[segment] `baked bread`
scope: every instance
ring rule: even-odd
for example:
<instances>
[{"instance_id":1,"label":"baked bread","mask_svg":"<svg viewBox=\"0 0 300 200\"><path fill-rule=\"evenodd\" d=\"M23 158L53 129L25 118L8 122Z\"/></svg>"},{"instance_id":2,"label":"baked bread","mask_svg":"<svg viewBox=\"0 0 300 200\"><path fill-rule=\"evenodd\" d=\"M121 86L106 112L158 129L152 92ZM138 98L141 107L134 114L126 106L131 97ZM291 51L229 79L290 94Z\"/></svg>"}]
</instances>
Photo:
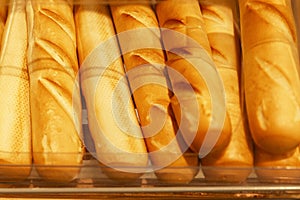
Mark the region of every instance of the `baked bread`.
<instances>
[{"instance_id":1,"label":"baked bread","mask_svg":"<svg viewBox=\"0 0 300 200\"><path fill-rule=\"evenodd\" d=\"M201 9L206 26L206 29L211 47L212 51L212 57L216 65L222 79L225 90L226 107L229 115L232 129L232 135L229 143L227 147L218 151L209 154L201 160L202 170L207 180L214 181L219 181L240 182L245 181L248 176L252 172L253 160L252 144L251 137L245 128L240 99L239 77L240 67L240 57L238 37L235 31L235 20L237 19L236 2L235 0L200 0Z\"/></svg>"},{"instance_id":2,"label":"baked bread","mask_svg":"<svg viewBox=\"0 0 300 200\"><path fill-rule=\"evenodd\" d=\"M174 116L170 107L170 99L167 81L165 74L164 55L160 41L161 36L158 27L158 23L155 14L150 5L144 4L129 4L127 5L111 5L111 11L119 38L119 42L123 53L123 58L132 92L145 139L150 156L152 165L157 177L164 182L188 182L192 181L198 171L198 155L185 155L187 148L182 150L177 139L176 134L178 131ZM134 37L138 42L135 46L131 46ZM153 47L146 48L150 41Z\"/></svg>"},{"instance_id":3,"label":"baked bread","mask_svg":"<svg viewBox=\"0 0 300 200\"><path fill-rule=\"evenodd\" d=\"M32 0L27 1L27 19L29 38L28 54L27 58L30 78L30 96L32 120L32 134L33 156L34 163L40 176L45 179L53 181L69 181L73 179L78 175L82 161L84 150L82 140L80 136L82 134L81 119L81 107L80 92L77 80L78 69L78 65L76 53L76 45L75 28L73 16L73 6L67 1L55 0L50 3Z\"/></svg>"},{"instance_id":4,"label":"baked bread","mask_svg":"<svg viewBox=\"0 0 300 200\"><path fill-rule=\"evenodd\" d=\"M222 86L220 78L216 72L211 56L211 51L205 28L205 25L199 5L197 0L188 0L184 1L176 0L166 0L159 2L156 6L156 10L162 32L162 37L164 46L167 52L167 64L169 67L168 71L172 86L175 95L172 98L172 106L177 121L184 138L187 143L191 143L191 149L202 157L215 150L222 149L228 145L231 135L231 131L230 122L225 109L224 94L220 85ZM210 86L216 86L215 91L209 91ZM184 98L181 102L177 100Z\"/></svg>"},{"instance_id":5,"label":"baked bread","mask_svg":"<svg viewBox=\"0 0 300 200\"><path fill-rule=\"evenodd\" d=\"M87 107L89 128L94 142L96 151L95 156L102 163L104 172L110 177L114 179L123 180L135 179L142 175L148 166L148 156L146 147L131 98L128 84L126 79L122 61L120 51L116 40L114 28L108 7L103 5L81 5L76 7L75 14L76 27L77 31L78 50L81 66L81 83L83 94Z\"/></svg>"},{"instance_id":6,"label":"baked bread","mask_svg":"<svg viewBox=\"0 0 300 200\"><path fill-rule=\"evenodd\" d=\"M267 1L259 0L240 0L241 33L243 56L243 77L245 96L245 100L249 124L252 135L256 145L261 149L272 154L284 154L295 149L300 143L300 92L299 67L299 60L297 46L297 36L293 14L290 0L284 0L280 1L272 0Z\"/></svg>"},{"instance_id":7,"label":"baked bread","mask_svg":"<svg viewBox=\"0 0 300 200\"><path fill-rule=\"evenodd\" d=\"M4 31L1 43L0 64L0 88L1 92L0 101L1 110L0 121L0 132L1 136L0 149L0 174L2 178L17 179L27 178L30 174L32 161L31 144L31 131L29 93L29 83L27 66L26 62L27 48L27 34L25 4L19 2L14 0L11 0L9 6L7 21L4 28Z\"/></svg>"}]
</instances>

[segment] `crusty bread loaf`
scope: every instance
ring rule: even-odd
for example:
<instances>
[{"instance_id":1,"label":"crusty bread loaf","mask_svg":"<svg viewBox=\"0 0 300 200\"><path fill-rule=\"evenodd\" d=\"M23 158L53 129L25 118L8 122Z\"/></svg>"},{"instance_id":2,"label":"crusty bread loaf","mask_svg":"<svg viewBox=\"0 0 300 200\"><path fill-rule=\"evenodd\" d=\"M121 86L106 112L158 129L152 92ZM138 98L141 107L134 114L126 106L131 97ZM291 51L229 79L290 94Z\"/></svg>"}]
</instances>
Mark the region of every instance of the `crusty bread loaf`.
<instances>
[{"instance_id":1,"label":"crusty bread loaf","mask_svg":"<svg viewBox=\"0 0 300 200\"><path fill-rule=\"evenodd\" d=\"M30 174L32 161L31 144L30 106L29 101L29 81L26 61L27 49L27 35L25 3L20 3L14 0L11 0L9 7L8 16L3 35L1 44L0 65L0 88L1 92L0 101L1 110L0 121L0 132L1 136L0 145L0 174L2 178L25 178ZM5 167L5 165L10 166L12 167Z\"/></svg>"},{"instance_id":2,"label":"crusty bread loaf","mask_svg":"<svg viewBox=\"0 0 300 200\"><path fill-rule=\"evenodd\" d=\"M226 106L230 119L232 130L232 135L229 144L226 148L220 150L209 154L201 160L202 170L207 180L220 181L240 182L245 180L252 171L253 161L253 155L250 135L245 130L243 117L241 109L239 85L240 57L238 40L236 36L234 25L237 18L235 15L237 13L236 8L236 0L226 0L222 1L218 0L200 0L201 8L205 22L209 41L212 49L212 56L222 79L225 88Z\"/></svg>"},{"instance_id":3,"label":"crusty bread loaf","mask_svg":"<svg viewBox=\"0 0 300 200\"><path fill-rule=\"evenodd\" d=\"M221 149L228 145L231 134L230 122L225 110L225 105L223 93L216 91L211 91L213 94L208 90L211 83L216 84L221 83L219 76L215 73L211 55L211 51L207 36L201 11L197 0L187 0L185 1L173 0L160 1L156 6L156 10L160 25L163 28L162 33L163 43L167 51L167 63L173 70L168 70L172 86L176 94L172 98L172 105L176 119L181 129L183 136L188 143L193 140L191 147L197 154L200 150L200 156L204 156L212 150L216 150ZM182 81L184 80L175 75L174 70L182 75L189 83ZM185 100L180 102L177 100L184 96ZM205 74L210 73L207 77L203 77L201 73ZM213 123L219 123L219 125L209 126ZM191 86L193 91L186 89ZM212 95L218 96L218 98L212 97ZM208 83L209 80L213 82ZM198 68L201 72L199 73Z\"/></svg>"},{"instance_id":4,"label":"crusty bread loaf","mask_svg":"<svg viewBox=\"0 0 300 200\"><path fill-rule=\"evenodd\" d=\"M260 148L267 152L275 154L282 154L295 149L300 144L300 94L299 65L299 60L297 48L297 35L290 0L284 0L280 1L272 0L267 1L259 0L239 0L241 21L241 32L243 56L243 77L246 105L251 133L256 145Z\"/></svg>"},{"instance_id":5,"label":"crusty bread loaf","mask_svg":"<svg viewBox=\"0 0 300 200\"><path fill-rule=\"evenodd\" d=\"M148 164L148 156L146 147L131 98L127 81L123 77L125 73L120 55L120 51L116 40L114 28L108 7L103 5L81 5L76 8L75 17L77 33L78 49L81 65L82 63L81 84L83 93L87 106L89 127L95 146L97 159L104 165L103 170L111 178L122 180L134 179L139 177L145 170Z\"/></svg>"},{"instance_id":6,"label":"crusty bread loaf","mask_svg":"<svg viewBox=\"0 0 300 200\"><path fill-rule=\"evenodd\" d=\"M255 171L259 179L260 180L266 182L288 182L293 183L291 182L299 183L300 177L300 157L299 146L294 151L282 154L278 154L276 155L268 153L263 150L259 148L255 148Z\"/></svg>"},{"instance_id":7,"label":"crusty bread loaf","mask_svg":"<svg viewBox=\"0 0 300 200\"><path fill-rule=\"evenodd\" d=\"M132 89L134 100L138 113L143 132L152 163L152 165L157 177L161 180L168 182L190 182L198 172L198 156L185 155L177 141L176 134L178 130L174 117L170 108L170 99L167 81L164 72L164 56L160 41L161 36L158 30L158 23L155 14L150 5L142 4L129 4L127 5L115 5L111 6L111 11L116 29L118 34L125 34L119 40L122 51L130 85ZM140 31L144 33L140 35L140 38L135 38L139 41L132 51L128 49L128 41ZM146 44L151 41L153 48L145 48ZM125 31L131 31L130 33Z\"/></svg>"},{"instance_id":8,"label":"crusty bread loaf","mask_svg":"<svg viewBox=\"0 0 300 200\"><path fill-rule=\"evenodd\" d=\"M69 181L75 178L79 172L84 150L80 136L81 132L81 110L80 91L76 80L78 69L78 65L76 53L76 45L75 28L73 16L73 6L66 1L51 1L51 3L31 0L27 1L27 20L29 36L28 58L27 56L30 79L30 95L32 119L32 134L33 156L34 163L41 177L55 181Z\"/></svg>"}]
</instances>

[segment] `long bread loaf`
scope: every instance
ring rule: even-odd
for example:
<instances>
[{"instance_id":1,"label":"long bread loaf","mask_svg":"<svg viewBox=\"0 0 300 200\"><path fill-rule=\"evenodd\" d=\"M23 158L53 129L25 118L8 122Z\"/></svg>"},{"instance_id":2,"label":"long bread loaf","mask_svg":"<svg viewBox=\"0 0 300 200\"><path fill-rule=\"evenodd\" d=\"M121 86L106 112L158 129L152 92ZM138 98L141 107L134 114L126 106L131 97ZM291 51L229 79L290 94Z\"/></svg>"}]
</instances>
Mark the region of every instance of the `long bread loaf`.
<instances>
[{"instance_id":1,"label":"long bread loaf","mask_svg":"<svg viewBox=\"0 0 300 200\"><path fill-rule=\"evenodd\" d=\"M79 172L84 150L82 142L80 137L81 133L81 112L80 91L76 79L78 71L78 63L76 53L76 45L75 28L73 16L73 6L67 1L42 1L29 0L27 3L27 20L29 36L28 58L27 56L30 79L30 93L32 120L32 128L33 160L39 173L43 178L55 181L69 181L75 178Z\"/></svg>"},{"instance_id":2,"label":"long bread loaf","mask_svg":"<svg viewBox=\"0 0 300 200\"><path fill-rule=\"evenodd\" d=\"M258 0L240 0L241 32L243 56L243 77L245 96L247 111L251 133L256 145L263 150L272 154L283 154L289 151L294 151L300 142L300 92L299 67L299 60L297 46L297 35L290 0L281 0L283 1L271 0L266 1Z\"/></svg>"},{"instance_id":3,"label":"long bread loaf","mask_svg":"<svg viewBox=\"0 0 300 200\"><path fill-rule=\"evenodd\" d=\"M168 182L190 182L198 172L198 159L197 155L192 156L190 155L185 156L176 138L176 133L178 130L170 105L170 99L167 81L165 75L164 56L160 41L160 33L158 27L158 23L155 14L150 5L142 4L130 4L128 5L115 5L111 6L111 10L115 26L119 36L120 45L123 52L124 63L126 67L130 85L133 91L134 100L139 115L140 121L147 146L150 153L150 157L156 174L159 179ZM140 32L142 32L136 40L139 40L136 46L128 50L128 41ZM154 48L145 48L150 41Z\"/></svg>"},{"instance_id":4,"label":"long bread loaf","mask_svg":"<svg viewBox=\"0 0 300 200\"><path fill-rule=\"evenodd\" d=\"M211 51L205 28L203 17L197 0L187 0L185 1L173 0L160 1L156 6L156 10L160 25L163 28L162 33L163 43L167 51L167 65L174 70L168 70L173 89L177 91L177 95L172 96L172 104L177 122L181 128L183 136L188 143L192 140L191 148L201 156L205 155L213 150L221 149L228 145L231 134L230 122L225 110L225 102L211 103L216 100L222 100L224 94L219 89L214 91L209 91L209 87L212 83L207 81L212 81L214 85L220 78L215 71L211 56ZM189 84L185 83L181 79L173 75L173 71L180 73ZM186 99L181 102L177 101L176 96L182 96ZM221 123L218 125L210 125L213 123ZM187 90L188 87L192 87L192 90ZM213 97L214 94L219 97ZM219 116L221 119L215 119Z\"/></svg>"},{"instance_id":5,"label":"long bread loaf","mask_svg":"<svg viewBox=\"0 0 300 200\"><path fill-rule=\"evenodd\" d=\"M109 177L116 179L125 180L138 178L145 170L148 164L148 156L146 147L131 98L127 81L124 77L124 71L119 48L116 40L114 28L108 7L103 5L92 6L88 6L81 5L76 8L75 16L78 39L78 50L80 61L82 65L81 84L83 93L87 106L89 127L95 146L97 159L105 166L103 169Z\"/></svg>"},{"instance_id":6,"label":"long bread loaf","mask_svg":"<svg viewBox=\"0 0 300 200\"><path fill-rule=\"evenodd\" d=\"M236 2L235 0L200 0L201 8L205 22L208 36L212 51L212 56L222 79L225 88L226 106L230 119L232 130L232 135L228 146L225 148L207 155L201 162L203 172L207 180L222 181L240 182L245 180L252 171L253 161L252 142L249 133L245 130L243 117L241 109L239 80L240 64L240 59L239 44L234 27L237 19Z\"/></svg>"},{"instance_id":7,"label":"long bread loaf","mask_svg":"<svg viewBox=\"0 0 300 200\"><path fill-rule=\"evenodd\" d=\"M1 92L0 101L1 110L0 119L0 132L1 136L0 145L0 164L1 162L0 173L1 177L18 178L25 178L30 174L32 160L31 145L31 128L30 115L29 92L29 83L26 59L27 51L27 34L25 4L14 0L11 0L9 5L8 16L5 26L1 44L0 65L0 88ZM6 166L13 165L10 167L3 167ZM18 165L22 166L24 167L18 167Z\"/></svg>"}]
</instances>

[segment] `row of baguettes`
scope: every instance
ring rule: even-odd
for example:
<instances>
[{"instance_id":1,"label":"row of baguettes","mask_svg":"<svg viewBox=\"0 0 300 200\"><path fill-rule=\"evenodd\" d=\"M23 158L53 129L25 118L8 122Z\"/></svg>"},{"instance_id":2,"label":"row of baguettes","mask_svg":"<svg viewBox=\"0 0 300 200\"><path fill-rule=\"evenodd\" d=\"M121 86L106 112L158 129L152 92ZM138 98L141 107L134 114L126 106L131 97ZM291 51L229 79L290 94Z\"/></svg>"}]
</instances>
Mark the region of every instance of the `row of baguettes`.
<instances>
[{"instance_id":1,"label":"row of baguettes","mask_svg":"<svg viewBox=\"0 0 300 200\"><path fill-rule=\"evenodd\" d=\"M156 176L161 180L168 182L178 181L187 182L191 181L198 171L198 156L192 156L186 155L187 149L182 149L176 135L178 129L170 107L171 100L169 94L167 82L165 75L164 54L162 50L160 32L156 30L144 30L147 28L159 28L158 22L155 14L150 5L112 5L111 11L116 30L119 35L119 41L128 75L129 84L132 89L134 98L147 148L149 149L152 166L155 170ZM134 39L134 37L145 37L146 42L139 40L136 47L131 47L128 43L127 39ZM144 28L141 34L133 30ZM153 48L146 48L150 41ZM133 31L129 33L125 31ZM121 35L122 33L126 36Z\"/></svg>"},{"instance_id":2,"label":"row of baguettes","mask_svg":"<svg viewBox=\"0 0 300 200\"><path fill-rule=\"evenodd\" d=\"M269 166L273 164L282 167L294 167L299 165L299 158L297 149L298 141L292 146L288 147L270 148L277 145L276 138L271 138L266 142L265 140L255 139L255 135L262 134L249 122L251 136L245 127L240 98L240 88L247 93L247 70L240 68L239 39L235 30L235 24L238 14L236 10L237 1L200 1L200 7L198 2L193 0L181 2L174 0L169 0L158 3L153 11L149 5L114 5L110 7L112 20L106 10L105 15L115 26L124 60L125 69L128 74L129 86L134 90L133 97L139 116L148 151L151 152L150 157L153 166L162 166L164 170L155 171L159 179L167 181L191 181L197 171L177 170L175 174L170 168L175 166L182 170L188 165L190 170L197 165L197 161L187 157L181 152L181 157L170 165L163 155L152 153L161 149L177 136L182 135L186 144L179 141L169 146L175 154L183 150L186 145L197 153L204 149L204 156L201 160L204 174L208 180L242 181L246 179L250 172L253 165L253 155L255 151L255 166ZM220 129L209 129L213 113L212 112L211 97L204 79L187 60L201 64L214 62L225 89L225 100L226 110L217 114L224 116L224 126ZM207 155L202 143L212 140L206 134L214 135L216 131L220 136L218 141L214 140L216 144ZM134 40L140 39L146 41L146 47L149 42L158 49L139 48L129 51ZM163 27L161 37L159 32L151 31L126 35L126 31L148 27L152 28ZM241 20L242 32L241 32L243 56L246 57L244 48L245 44L244 37L249 38L253 36L244 36L252 32L243 28L244 16ZM251 11L252 0L240 4L241 16ZM266 4L258 4L253 7L260 9L262 5L267 10L267 14L276 19L276 15L268 10L274 6L274 1ZM173 74L175 70L188 80L193 90L188 90L185 82ZM167 69L163 64L163 55L158 41L162 41L164 49L168 50L166 57ZM251 135L254 139L255 146L265 142L268 146L264 147L265 152L257 147L253 152ZM171 84L174 94L169 96L167 86L168 77ZM195 111L197 107L201 117L201 122L197 123ZM267 176L269 172L257 170L257 174L262 177ZM247 115L253 111L248 107L250 101L246 97ZM242 70L244 73L242 79L244 83L240 86L239 75ZM93 9L85 7L82 11L95 13ZM292 9L288 1L282 9ZM295 148L291 153L285 152L288 148ZM296 161L287 165L286 159ZM282 131L282 138L289 134ZM101 150L110 154L111 149ZM159 84L146 85L152 81ZM185 96L184 101L179 101L181 96ZM273 129L266 131L274 134ZM244 60L243 67L248 68ZM288 18L292 20L290 11ZM174 30L182 34L174 34ZM117 161L118 166L124 164ZM137 42L143 47L142 41ZM163 126L158 122L164 121ZM258 96L252 100L259 100ZM81 15L77 9L76 14ZM299 138L295 136L292 141ZM293 123L296 128L298 123ZM250 58L256 58L252 54ZM82 81L86 81L84 75ZM282 146L291 144L284 143ZM188 38L193 39L192 43ZM100 35L103 30L99 30ZM155 19L155 10L157 15ZM253 39L259 41L259 38ZM248 23L247 27L251 27ZM167 74L167 78L163 75Z\"/></svg>"},{"instance_id":3,"label":"row of baguettes","mask_svg":"<svg viewBox=\"0 0 300 200\"><path fill-rule=\"evenodd\" d=\"M0 128L5 140L0 144L1 152L0 158L6 165L11 163L29 165L33 162L42 177L52 180L72 180L78 173L84 151L82 142L80 93L78 82L80 78L82 92L87 105L89 126L95 147L95 155L108 176L115 179L135 179L149 169L148 155L158 179L168 182L190 182L198 172L199 154L204 175L209 180L244 181L251 172L253 164L257 166L299 167L300 122L299 111L299 60L297 46L297 34L290 0L279 1L227 0L222 1L212 0L164 0L153 7L145 4L111 5L82 5L74 7L67 1L61 1L57 4L29 1L25 4L12 0L7 9L0 10L0 17L4 25L1 47L1 62L0 86L7 95L0 98L5 114L1 120ZM30 166L16 173L8 168L1 168L1 173L12 176L25 177L30 173ZM267 170L256 170L259 177L272 178L274 174ZM237 20L241 21L240 38L235 29ZM239 37L241 41L243 63L241 68ZM290 172L289 177L300 177L297 173ZM78 59L82 69L78 78ZM245 125L246 118L249 123L250 134ZM241 90L245 96L245 101L240 98ZM284 170L276 175L285 176ZM243 113L243 106L244 102L247 113ZM240 20L236 8L238 3ZM75 168L62 168L71 165ZM252 137L255 149L252 149Z\"/></svg>"},{"instance_id":4,"label":"row of baguettes","mask_svg":"<svg viewBox=\"0 0 300 200\"><path fill-rule=\"evenodd\" d=\"M149 49L144 48L127 52L132 47L128 40L132 41L139 38L145 40L149 39L154 46L159 48L160 35L154 31L143 32L143 35L127 35L124 40L122 33L139 28L147 27L158 28L158 23L155 18L154 11L147 5L111 5L111 12L116 30L120 35L119 41L128 74L129 85L134 89L133 97L139 116L148 151L152 152L161 148L176 135L181 134L190 148L197 153L210 147L203 147L203 142L211 141L217 131L220 135L219 139L209 153L202 158L203 171L207 179L238 181L244 180L250 174L253 163L253 154L251 137L244 126L244 119L240 104L239 78L240 66L239 57L240 59L238 38L234 28L237 15L235 8L236 2L232 1L223 2L200 1L201 9L197 1L192 1L179 2L175 0L169 0L158 3L155 8L160 27L167 28L162 30L162 41L167 53L167 72L174 92L173 96L167 96L166 83L162 66L162 52L156 49L149 52ZM211 97L204 78L197 71L190 61L194 64L205 64L214 62L225 87L225 100L226 110L217 114L224 116L224 125L219 129L209 129L213 113L212 112ZM160 179L165 180L163 172L168 172L169 180L173 179L188 181L192 180L188 176L179 178L184 175L178 170L176 175L168 170L167 161L152 153L150 157L154 166L159 165L165 166L164 170L155 172ZM189 83L193 90L189 90L183 79L173 74L174 70L180 73ZM250 129L253 136L261 134L253 127L250 120ZM181 160L184 156L174 162L174 166L187 164ZM159 82L159 85L142 85L149 83L149 79ZM274 151L268 153L290 155L278 148L279 152ZM270 138L267 143L276 146L276 139ZM165 121L153 138L152 134L160 126L160 121ZM251 10L251 1L245 3L247 9ZM214 170L215 167L226 166L225 170ZM197 112L202 117L200 123L197 122ZM176 134L176 127L173 122L176 121L180 133ZM253 139L256 145L266 140L261 141ZM256 148L256 153L260 158L263 153L259 155L259 148ZM247 86L242 85L241 89L247 91ZM263 166L257 158L256 165ZM185 96L184 101L179 101L181 96ZM270 1L266 9L273 6ZM154 115L162 120L153 119ZM182 34L174 34L175 30ZM163 130L169 125L168 131ZM191 167L197 162L191 162ZM166 138L161 139L162 133ZM287 8L291 8L287 2ZM172 111L176 120L173 119ZM248 81L242 77L244 82ZM251 113L248 108L246 112ZM274 130L267 130L268 133ZM268 151L273 150L267 147ZM177 153L176 149L171 150ZM244 37L242 28L242 38Z\"/></svg>"},{"instance_id":5,"label":"row of baguettes","mask_svg":"<svg viewBox=\"0 0 300 200\"><path fill-rule=\"evenodd\" d=\"M1 43L0 64L1 68L0 79L0 86L2 94L0 98L1 109L0 126L1 137L0 148L0 160L3 165L0 169L1 176L16 179L22 179L28 177L31 171L31 164L34 163L39 174L44 178L50 180L70 181L77 176L83 156L84 150L81 138L81 107L79 87L75 87L78 68L78 64L76 52L76 41L75 26L73 18L73 7L67 1L58 3L48 4L29 0L25 3L15 0L11 0L8 5L7 14L5 5L0 8L2 42ZM2 35L2 22L5 26ZM73 166L65 169L66 166Z\"/></svg>"},{"instance_id":6,"label":"row of baguettes","mask_svg":"<svg viewBox=\"0 0 300 200\"><path fill-rule=\"evenodd\" d=\"M186 55L181 56L175 56L171 53L167 54L168 59L167 64L184 75L185 78L190 81L193 88L197 93L198 104L200 109L200 121L196 138L196 142L193 142L193 150L197 152L201 151L204 139L207 141L212 140L216 137L214 133L220 131L219 140L211 151L201 159L202 169L205 176L208 180L235 181L242 181L246 179L251 172L251 168L253 164L253 159L250 139L245 131L242 119L239 95L238 72L239 62L238 41L235 34L234 23L236 19L234 15L234 9L235 3L231 1L214 2L210 1L200 1L201 10L197 1L187 1L183 2L175 1L164 1L156 6L156 8L161 27L177 31L198 42L197 46L188 42L183 42L178 45L171 40L177 39L170 34L168 30L163 31L163 40L166 48L176 52L185 52ZM214 63L221 77L214 75L215 80L221 79L223 83L226 97L224 104L218 105L225 107L227 114L217 110L212 111L212 106L219 106L215 104L210 106L211 94L206 85L207 81L195 70L195 66L191 65L185 58L189 58L193 59L195 64L199 66L202 71L203 61ZM212 115L216 113L225 117L223 129L207 130L212 120ZM189 102L186 104L176 104L172 105L176 116L179 124L180 114L178 107L193 105ZM172 84L175 89L181 83L174 79L170 78ZM206 51L205 58L199 56L204 49ZM221 91L211 91L219 94L216 96L222 95ZM191 116L183 114L183 118ZM226 50L230 46L230 51ZM220 169L221 165L225 169ZM169 12L163 12L168 9ZM186 110L196 109L190 108ZM203 116L207 116L206 120Z\"/></svg>"},{"instance_id":7,"label":"row of baguettes","mask_svg":"<svg viewBox=\"0 0 300 200\"><path fill-rule=\"evenodd\" d=\"M185 144L177 144L184 142L178 140L177 127L172 114L172 108L175 113L175 118L187 123L181 130L183 137L189 139L186 135L195 133L196 140L190 142L192 149L196 152L200 150L212 116L208 114L206 120L207 124L200 123L193 119L194 111L204 114L212 112L203 105L209 104L209 93L200 74L193 78L195 70L184 58L176 57L176 53L167 55L173 59L168 60L172 69L184 71L184 76L188 81L193 77L192 91L182 90L186 83L174 76L171 82L177 96L170 97L165 75L164 57L160 41L160 33L153 30L144 31L141 35L127 33L124 37L121 33L139 28L158 28L159 26L154 12L149 5L115 5L110 7L116 30L119 34L119 41L128 74L129 85L134 88L133 95L148 150L149 150L152 167L157 168L156 174L159 179L166 181L179 182L190 182L197 173L198 157L184 156L188 149L184 149ZM115 127L119 129L120 124L116 124L112 116L107 115L114 112L113 108L102 116L97 113L93 117L93 110L103 110L114 105L106 105L105 101L111 99L110 94L102 92L103 101L95 99L98 103L95 108L95 103L91 100L96 95L88 91L95 91L97 96L98 91L105 86L106 75L97 82L100 74L91 71L95 61L89 53L99 45L98 38L102 35L112 36L116 33L104 34L103 22L109 20L107 9L101 5L97 8L90 6L80 6L75 12L78 31L79 56L84 55L80 59L83 65L83 75L81 80L83 84L83 93L87 103L87 109L89 113L89 119L97 118L99 127L94 127L95 122L89 124L94 140L98 159L106 165L111 167L116 162L119 166L139 164L135 160L124 157L126 161L110 156L110 163L102 159L103 155L108 155L118 150L102 147L107 144L107 140L117 146L121 146L116 142L111 140L110 137L122 137L123 133L110 131L108 136L98 130L104 127L102 121L106 122L107 118L111 118L108 128ZM180 19L173 20L173 15L167 16L166 21L174 21L174 24L167 24L177 28L178 20L183 19L191 12L196 19L194 39L201 42L199 47L177 46L178 53L182 49L196 55L195 58L201 62L202 58L196 58L202 44L207 46L206 51L211 54L209 43L206 34L203 19L200 12L200 8L197 2L187 2L178 7L178 1L160 3L157 7L158 20L164 9L168 8L172 14L177 14L178 10L182 11ZM221 151L229 143L230 126L227 114L225 114L225 128L213 152ZM149 40L157 49L138 48L128 52L131 47L127 42L135 36ZM109 91L117 89L118 81L109 78ZM120 71L121 65L118 71L108 69L109 77L124 74ZM115 51L104 47L100 53L109 58L114 55L105 55ZM188 91L194 94L194 90L198 90L200 94L195 94L195 99L189 97ZM129 148L133 145L139 148L128 140L122 144ZM184 27L180 27L183 32L190 26L194 25L187 22ZM170 40L171 34L167 32L162 39ZM117 105L121 105L126 96L117 98L121 100ZM184 94L184 107L179 102ZM113 23L109 21L104 27L111 27ZM136 152L132 151L129 157L133 159ZM194 100L201 111L194 108ZM126 113L118 113L122 117L127 118ZM113 170L108 176L117 175ZM94 83L88 85L88 81L92 81L94 78ZM139 41L138 45L147 45ZM181 110L185 111L181 118ZM142 163L142 168L148 163ZM197 127L188 127L193 126L193 121ZM120 81L120 76L115 78ZM93 29L87 27L93 25ZM91 36L97 34L97 38ZM97 135L102 138L98 140ZM164 26L162 21L162 27L169 28ZM173 47L166 47L173 50ZM95 26L100 28L95 30ZM202 80L201 84L197 80ZM140 147L139 151L144 150ZM169 74L173 72L168 70ZM178 125L181 121L177 121Z\"/></svg>"}]
</instances>

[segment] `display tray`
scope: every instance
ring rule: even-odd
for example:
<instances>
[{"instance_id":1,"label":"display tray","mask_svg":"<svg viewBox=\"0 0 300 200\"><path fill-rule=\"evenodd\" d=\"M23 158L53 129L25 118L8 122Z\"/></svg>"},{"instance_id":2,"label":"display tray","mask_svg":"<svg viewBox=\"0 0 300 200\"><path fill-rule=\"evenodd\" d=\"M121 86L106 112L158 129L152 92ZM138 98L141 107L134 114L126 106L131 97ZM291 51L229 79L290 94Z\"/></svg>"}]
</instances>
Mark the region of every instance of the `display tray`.
<instances>
[{"instance_id":1,"label":"display tray","mask_svg":"<svg viewBox=\"0 0 300 200\"><path fill-rule=\"evenodd\" d=\"M158 180L153 172L145 173L139 178L132 180L127 179L121 180L114 180L107 177L103 171L104 167L99 165L98 161L94 159L91 155L86 155L79 174L75 179L69 182L51 181L46 181L38 176L38 173L33 165L30 176L24 180L16 180L5 177L0 177L0 198L51 198L55 199L59 198L72 199L168 199L205 199L209 198L218 199L236 198L243 199L295 199L300 198L300 181L297 179L293 179L285 177L280 177L276 180L267 180L258 179L255 173L256 167L249 176L246 181L240 182L207 181L204 177L201 170L191 183L168 183ZM263 168L269 170L276 174L280 169ZM65 166L63 167L73 169L79 167ZM213 168L216 170L224 170L224 168ZM290 172L299 169L289 169ZM17 168L22 166L13 166ZM241 170L249 170L247 169L238 169Z\"/></svg>"}]
</instances>

